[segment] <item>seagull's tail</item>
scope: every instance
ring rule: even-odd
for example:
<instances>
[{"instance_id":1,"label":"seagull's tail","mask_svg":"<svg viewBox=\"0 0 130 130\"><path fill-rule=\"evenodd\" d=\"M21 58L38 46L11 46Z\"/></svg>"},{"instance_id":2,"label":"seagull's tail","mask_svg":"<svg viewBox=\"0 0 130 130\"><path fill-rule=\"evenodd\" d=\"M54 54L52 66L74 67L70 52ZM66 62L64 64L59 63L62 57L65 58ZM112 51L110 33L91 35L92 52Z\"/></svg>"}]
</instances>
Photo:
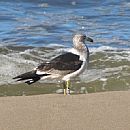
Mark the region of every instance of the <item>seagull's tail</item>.
<instances>
[{"instance_id":1,"label":"seagull's tail","mask_svg":"<svg viewBox=\"0 0 130 130\"><path fill-rule=\"evenodd\" d=\"M14 79L18 79L15 81L20 81L25 80L25 84L26 83L29 85L36 82L37 81L41 79L41 77L46 76L49 74L44 74L40 75L36 74L36 70L32 70L32 71L19 75L13 78Z\"/></svg>"}]
</instances>

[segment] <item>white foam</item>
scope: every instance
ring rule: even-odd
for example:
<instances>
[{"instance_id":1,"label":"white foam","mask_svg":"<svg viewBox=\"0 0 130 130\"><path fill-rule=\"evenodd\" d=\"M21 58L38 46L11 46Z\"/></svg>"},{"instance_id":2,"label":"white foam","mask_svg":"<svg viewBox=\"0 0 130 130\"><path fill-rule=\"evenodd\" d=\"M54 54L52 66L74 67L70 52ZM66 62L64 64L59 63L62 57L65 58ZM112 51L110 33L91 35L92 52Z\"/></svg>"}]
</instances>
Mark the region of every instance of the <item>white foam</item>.
<instances>
[{"instance_id":1,"label":"white foam","mask_svg":"<svg viewBox=\"0 0 130 130\"><path fill-rule=\"evenodd\" d=\"M107 81L107 78L100 78L100 81L104 81L103 82Z\"/></svg>"},{"instance_id":2,"label":"white foam","mask_svg":"<svg viewBox=\"0 0 130 130\"><path fill-rule=\"evenodd\" d=\"M54 43L52 44L48 44L47 47L66 47L62 44L58 44Z\"/></svg>"},{"instance_id":3,"label":"white foam","mask_svg":"<svg viewBox=\"0 0 130 130\"><path fill-rule=\"evenodd\" d=\"M29 69L31 70L34 66L34 64L37 64L33 62L35 61L25 60L24 58L17 54L16 56L16 54L12 54L6 55L0 54L0 58L1 62L0 67L0 84L4 84L11 83L13 82L12 78L19 74L23 73L29 70Z\"/></svg>"},{"instance_id":4,"label":"white foam","mask_svg":"<svg viewBox=\"0 0 130 130\"><path fill-rule=\"evenodd\" d=\"M107 46L102 46L100 47L91 47L89 48L90 52L101 52L108 51L112 51L112 53L122 52L130 53L130 48L120 48ZM114 52L114 51L115 51L116 52Z\"/></svg>"}]
</instances>

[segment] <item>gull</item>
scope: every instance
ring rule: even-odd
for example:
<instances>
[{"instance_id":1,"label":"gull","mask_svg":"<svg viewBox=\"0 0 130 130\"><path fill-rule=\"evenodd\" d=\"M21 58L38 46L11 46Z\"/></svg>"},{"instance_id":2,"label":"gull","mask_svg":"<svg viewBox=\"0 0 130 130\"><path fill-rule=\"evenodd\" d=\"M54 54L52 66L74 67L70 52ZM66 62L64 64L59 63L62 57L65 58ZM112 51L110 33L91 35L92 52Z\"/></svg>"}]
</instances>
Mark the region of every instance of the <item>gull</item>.
<instances>
[{"instance_id":1,"label":"gull","mask_svg":"<svg viewBox=\"0 0 130 130\"><path fill-rule=\"evenodd\" d=\"M86 44L85 45L85 41L93 42L93 39L89 37L88 37L84 34L75 34L73 38L73 48L72 48L68 51L58 56L47 62L42 63L32 70L28 72L24 73L13 78L14 79L18 79L15 81L23 81L29 85L41 79L41 80L48 79L61 79L63 82L64 91L64 95L69 95L70 93L70 83L71 79L76 77L83 73L87 67L87 66L89 62L89 50Z\"/></svg>"}]
</instances>

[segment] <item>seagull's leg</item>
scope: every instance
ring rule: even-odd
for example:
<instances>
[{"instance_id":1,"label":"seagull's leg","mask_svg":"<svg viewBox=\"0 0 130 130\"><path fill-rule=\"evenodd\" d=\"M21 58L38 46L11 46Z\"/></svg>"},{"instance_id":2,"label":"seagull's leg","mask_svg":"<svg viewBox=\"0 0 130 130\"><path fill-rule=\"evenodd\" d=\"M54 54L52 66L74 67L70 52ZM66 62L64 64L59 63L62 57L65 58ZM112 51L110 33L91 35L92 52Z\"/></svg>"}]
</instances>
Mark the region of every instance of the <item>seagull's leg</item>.
<instances>
[{"instance_id":1,"label":"seagull's leg","mask_svg":"<svg viewBox=\"0 0 130 130\"><path fill-rule=\"evenodd\" d=\"M66 81L66 94L69 95L70 95L70 80Z\"/></svg>"},{"instance_id":2,"label":"seagull's leg","mask_svg":"<svg viewBox=\"0 0 130 130\"><path fill-rule=\"evenodd\" d=\"M64 91L64 95L66 95L66 83L67 82L63 81L63 85Z\"/></svg>"}]
</instances>

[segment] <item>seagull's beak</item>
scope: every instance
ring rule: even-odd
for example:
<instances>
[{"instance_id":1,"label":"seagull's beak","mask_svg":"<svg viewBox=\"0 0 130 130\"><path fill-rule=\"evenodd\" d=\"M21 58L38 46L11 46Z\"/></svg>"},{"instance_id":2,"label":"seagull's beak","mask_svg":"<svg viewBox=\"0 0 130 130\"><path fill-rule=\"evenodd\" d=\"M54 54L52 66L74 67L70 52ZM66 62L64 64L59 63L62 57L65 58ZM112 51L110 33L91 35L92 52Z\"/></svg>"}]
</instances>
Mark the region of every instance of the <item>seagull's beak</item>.
<instances>
[{"instance_id":1,"label":"seagull's beak","mask_svg":"<svg viewBox=\"0 0 130 130\"><path fill-rule=\"evenodd\" d=\"M86 40L90 42L93 42L93 39L89 37L86 37Z\"/></svg>"}]
</instances>

